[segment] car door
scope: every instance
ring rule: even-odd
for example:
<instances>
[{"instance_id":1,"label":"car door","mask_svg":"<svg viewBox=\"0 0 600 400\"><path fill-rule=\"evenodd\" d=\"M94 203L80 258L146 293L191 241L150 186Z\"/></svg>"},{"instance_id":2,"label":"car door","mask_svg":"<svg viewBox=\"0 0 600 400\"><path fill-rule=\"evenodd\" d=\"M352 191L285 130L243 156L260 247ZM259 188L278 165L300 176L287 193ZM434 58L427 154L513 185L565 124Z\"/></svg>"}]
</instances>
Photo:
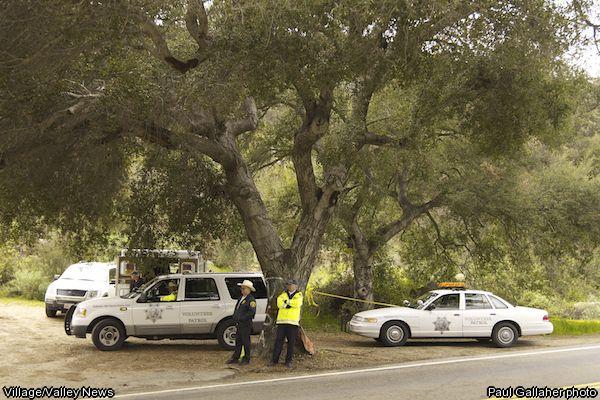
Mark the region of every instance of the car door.
<instances>
[{"instance_id":1,"label":"car door","mask_svg":"<svg viewBox=\"0 0 600 400\"><path fill-rule=\"evenodd\" d=\"M482 293L470 293L464 293L465 299L465 308L463 312L463 331L465 337L487 337L491 336L492 329L496 319L496 314L486 295Z\"/></svg>"},{"instance_id":2,"label":"car door","mask_svg":"<svg viewBox=\"0 0 600 400\"><path fill-rule=\"evenodd\" d=\"M450 293L441 295L423 310L419 323L420 327L419 333L414 337L458 337L462 336L462 329L461 304L460 293Z\"/></svg>"},{"instance_id":3,"label":"car door","mask_svg":"<svg viewBox=\"0 0 600 400\"><path fill-rule=\"evenodd\" d=\"M221 298L215 279L207 277L186 277L185 282L184 297L181 303L181 321L183 334L206 334L211 332L211 327L223 317L226 310L224 301Z\"/></svg>"},{"instance_id":4,"label":"car door","mask_svg":"<svg viewBox=\"0 0 600 400\"><path fill-rule=\"evenodd\" d=\"M159 280L145 291L132 306L132 317L135 331L135 335L144 336L163 336L176 335L181 333L180 315L180 303L178 300L182 297L181 288L181 279L177 278L167 278ZM170 281L174 283L179 287L175 301L169 301L161 300L161 298L170 294L169 285Z\"/></svg>"}]
</instances>

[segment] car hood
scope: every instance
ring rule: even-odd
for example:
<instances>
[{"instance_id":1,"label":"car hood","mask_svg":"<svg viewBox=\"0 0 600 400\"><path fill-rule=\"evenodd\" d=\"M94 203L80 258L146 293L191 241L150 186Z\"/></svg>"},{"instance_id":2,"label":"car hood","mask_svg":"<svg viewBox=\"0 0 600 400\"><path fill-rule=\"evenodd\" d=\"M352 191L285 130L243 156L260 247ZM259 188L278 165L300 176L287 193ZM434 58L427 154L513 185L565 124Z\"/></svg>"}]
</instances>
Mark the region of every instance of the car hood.
<instances>
[{"instance_id":1,"label":"car hood","mask_svg":"<svg viewBox=\"0 0 600 400\"><path fill-rule=\"evenodd\" d=\"M363 311L356 314L358 316L366 318L388 317L393 316L415 316L422 311L411 308L405 307L387 307L371 310Z\"/></svg>"},{"instance_id":2,"label":"car hood","mask_svg":"<svg viewBox=\"0 0 600 400\"><path fill-rule=\"evenodd\" d=\"M119 297L100 297L102 298L97 298L86 300L80 303L79 302L80 306L88 308L111 307L115 307L128 306L136 302L137 297L132 299L128 299Z\"/></svg>"},{"instance_id":3,"label":"car hood","mask_svg":"<svg viewBox=\"0 0 600 400\"><path fill-rule=\"evenodd\" d=\"M108 284L108 282L98 281L76 280L64 279L59 279L53 282L48 286L54 289L60 289L83 290L95 290L106 287Z\"/></svg>"}]
</instances>

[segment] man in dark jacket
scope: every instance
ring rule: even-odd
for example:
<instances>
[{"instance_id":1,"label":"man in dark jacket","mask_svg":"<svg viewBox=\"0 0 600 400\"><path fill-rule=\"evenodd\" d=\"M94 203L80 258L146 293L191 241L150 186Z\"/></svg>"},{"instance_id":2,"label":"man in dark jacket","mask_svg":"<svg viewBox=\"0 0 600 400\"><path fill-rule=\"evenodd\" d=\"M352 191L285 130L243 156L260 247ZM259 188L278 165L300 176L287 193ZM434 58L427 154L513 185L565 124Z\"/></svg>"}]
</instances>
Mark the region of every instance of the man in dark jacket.
<instances>
[{"instance_id":1,"label":"man in dark jacket","mask_svg":"<svg viewBox=\"0 0 600 400\"><path fill-rule=\"evenodd\" d=\"M236 345L235 350L232 356L227 362L227 364L239 363L246 366L250 361L252 322L256 312L256 301L254 297L251 293L255 291L252 281L246 280L239 284L242 296L238 299L233 316L233 320L235 321L237 330L236 337ZM242 358L240 362L240 357Z\"/></svg>"},{"instance_id":2,"label":"man in dark jacket","mask_svg":"<svg viewBox=\"0 0 600 400\"><path fill-rule=\"evenodd\" d=\"M132 292L137 289L138 289L145 283L144 279L140 277L140 273L137 271L133 271L131 275L130 290L130 292Z\"/></svg>"}]
</instances>

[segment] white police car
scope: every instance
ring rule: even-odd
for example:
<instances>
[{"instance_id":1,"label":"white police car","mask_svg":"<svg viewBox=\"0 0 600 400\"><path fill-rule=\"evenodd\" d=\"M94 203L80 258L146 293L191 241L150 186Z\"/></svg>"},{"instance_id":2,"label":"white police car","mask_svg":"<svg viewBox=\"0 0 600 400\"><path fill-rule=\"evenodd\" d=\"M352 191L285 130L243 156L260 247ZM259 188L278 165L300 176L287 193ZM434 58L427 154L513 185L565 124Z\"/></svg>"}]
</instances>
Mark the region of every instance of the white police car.
<instances>
[{"instance_id":1,"label":"white police car","mask_svg":"<svg viewBox=\"0 0 600 400\"><path fill-rule=\"evenodd\" d=\"M69 310L65 319L65 332L82 339L90 332L94 344L98 349L106 351L119 349L128 336L145 338L151 340L166 339L203 339L216 338L224 349L234 349L235 343L236 327L231 317L240 294L239 283L246 279L251 280L257 291L253 293L257 302L257 310L254 322L254 333L259 333L265 320L268 297L262 273L198 273L196 274L175 274L160 276L148 282L137 291L121 297L96 298L82 302ZM177 288L176 296L170 296L173 288Z\"/></svg>"},{"instance_id":2,"label":"white police car","mask_svg":"<svg viewBox=\"0 0 600 400\"><path fill-rule=\"evenodd\" d=\"M350 332L375 339L388 347L404 345L409 338L473 338L482 341L492 340L498 347L510 347L522 336L553 333L553 326L549 319L547 311L528 307L513 306L503 299L489 292L474 290L465 290L463 285L451 282L440 286L446 289L432 290L424 300L420 300L415 307L392 307L365 311L355 314L349 324Z\"/></svg>"}]
</instances>

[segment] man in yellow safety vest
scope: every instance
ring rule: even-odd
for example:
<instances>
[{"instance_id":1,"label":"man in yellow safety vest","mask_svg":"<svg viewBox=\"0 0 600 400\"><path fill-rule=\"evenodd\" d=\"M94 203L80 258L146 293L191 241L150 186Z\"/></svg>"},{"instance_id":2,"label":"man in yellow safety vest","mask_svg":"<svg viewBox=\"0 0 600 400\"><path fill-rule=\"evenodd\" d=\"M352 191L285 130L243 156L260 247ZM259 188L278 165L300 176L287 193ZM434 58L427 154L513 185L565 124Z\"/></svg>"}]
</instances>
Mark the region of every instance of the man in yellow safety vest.
<instances>
[{"instance_id":1,"label":"man in yellow safety vest","mask_svg":"<svg viewBox=\"0 0 600 400\"><path fill-rule=\"evenodd\" d=\"M277 328L276 338L273 356L271 366L278 364L285 339L287 339L287 350L285 362L286 367L291 368L294 351L295 342L298 335L299 322L303 300L302 293L297 290L298 284L296 280L292 279L287 281L285 290L278 296L277 301L278 313L276 322Z\"/></svg>"},{"instance_id":2,"label":"man in yellow safety vest","mask_svg":"<svg viewBox=\"0 0 600 400\"><path fill-rule=\"evenodd\" d=\"M173 280L172 280L168 282L168 286L169 294L160 297L160 301L163 302L169 302L176 301L177 299L177 295L178 285L177 281Z\"/></svg>"}]
</instances>

